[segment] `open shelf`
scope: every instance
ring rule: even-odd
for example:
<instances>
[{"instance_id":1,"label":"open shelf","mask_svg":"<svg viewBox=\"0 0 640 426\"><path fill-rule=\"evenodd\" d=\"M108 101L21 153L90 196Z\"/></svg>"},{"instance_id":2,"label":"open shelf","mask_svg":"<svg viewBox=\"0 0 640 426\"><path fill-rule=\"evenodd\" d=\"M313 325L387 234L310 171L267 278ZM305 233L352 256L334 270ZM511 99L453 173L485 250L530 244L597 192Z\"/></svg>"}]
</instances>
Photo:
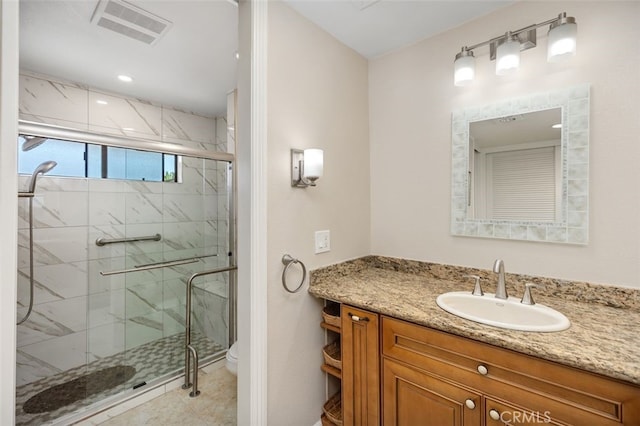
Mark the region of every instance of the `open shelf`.
<instances>
[{"instance_id":1,"label":"open shelf","mask_svg":"<svg viewBox=\"0 0 640 426\"><path fill-rule=\"evenodd\" d=\"M343 378L342 377L341 370L327 364L323 364L321 367L322 371L335 377L339 379Z\"/></svg>"},{"instance_id":2,"label":"open shelf","mask_svg":"<svg viewBox=\"0 0 640 426\"><path fill-rule=\"evenodd\" d=\"M340 333L340 328L336 326L329 324L325 322L321 322L320 325L324 329L338 333Z\"/></svg>"}]
</instances>

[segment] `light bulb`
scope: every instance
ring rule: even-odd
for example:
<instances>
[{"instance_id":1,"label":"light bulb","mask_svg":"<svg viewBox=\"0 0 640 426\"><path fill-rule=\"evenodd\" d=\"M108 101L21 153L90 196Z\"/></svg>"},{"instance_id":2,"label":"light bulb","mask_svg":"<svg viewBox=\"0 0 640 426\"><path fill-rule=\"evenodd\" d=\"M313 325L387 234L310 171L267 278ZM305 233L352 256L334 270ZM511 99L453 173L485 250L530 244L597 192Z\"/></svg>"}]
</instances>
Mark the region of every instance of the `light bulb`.
<instances>
[{"instance_id":1,"label":"light bulb","mask_svg":"<svg viewBox=\"0 0 640 426\"><path fill-rule=\"evenodd\" d=\"M319 149L304 149L304 158L303 177L309 180L314 181L323 176L323 150Z\"/></svg>"},{"instance_id":2,"label":"light bulb","mask_svg":"<svg viewBox=\"0 0 640 426\"><path fill-rule=\"evenodd\" d=\"M548 35L548 45L547 58L548 62L558 62L570 58L576 54L577 25L574 18L561 14L556 22L552 23Z\"/></svg>"},{"instance_id":3,"label":"light bulb","mask_svg":"<svg viewBox=\"0 0 640 426\"><path fill-rule=\"evenodd\" d=\"M457 54L454 64L454 86L465 86L470 84L474 80L475 74L475 59L472 52L463 48L462 52Z\"/></svg>"},{"instance_id":4,"label":"light bulb","mask_svg":"<svg viewBox=\"0 0 640 426\"><path fill-rule=\"evenodd\" d=\"M506 41L497 47L496 60L496 75L506 75L515 72L519 68L520 60L520 43L518 39L508 34Z\"/></svg>"}]
</instances>

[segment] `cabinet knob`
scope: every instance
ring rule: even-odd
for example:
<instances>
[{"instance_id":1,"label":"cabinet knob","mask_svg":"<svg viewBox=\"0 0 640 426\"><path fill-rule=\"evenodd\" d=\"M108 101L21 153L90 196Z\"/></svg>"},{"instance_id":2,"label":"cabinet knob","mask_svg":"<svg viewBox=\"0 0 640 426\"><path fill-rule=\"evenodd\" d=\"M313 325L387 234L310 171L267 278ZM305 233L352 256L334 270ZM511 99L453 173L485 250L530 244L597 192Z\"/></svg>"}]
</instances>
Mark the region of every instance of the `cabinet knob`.
<instances>
[{"instance_id":1,"label":"cabinet knob","mask_svg":"<svg viewBox=\"0 0 640 426\"><path fill-rule=\"evenodd\" d=\"M475 409L476 405L474 401L471 399L466 399L465 403L466 407L472 410Z\"/></svg>"},{"instance_id":2,"label":"cabinet knob","mask_svg":"<svg viewBox=\"0 0 640 426\"><path fill-rule=\"evenodd\" d=\"M354 321L359 322L368 322L369 320L369 318L365 317L360 317L349 312L348 314L350 318Z\"/></svg>"},{"instance_id":3,"label":"cabinet knob","mask_svg":"<svg viewBox=\"0 0 640 426\"><path fill-rule=\"evenodd\" d=\"M488 373L488 368L486 366L482 365L478 365L477 367L477 371L482 375L487 375Z\"/></svg>"},{"instance_id":4,"label":"cabinet knob","mask_svg":"<svg viewBox=\"0 0 640 426\"><path fill-rule=\"evenodd\" d=\"M489 412L489 416L494 420L500 420L500 414L497 410L493 409L492 408Z\"/></svg>"}]
</instances>

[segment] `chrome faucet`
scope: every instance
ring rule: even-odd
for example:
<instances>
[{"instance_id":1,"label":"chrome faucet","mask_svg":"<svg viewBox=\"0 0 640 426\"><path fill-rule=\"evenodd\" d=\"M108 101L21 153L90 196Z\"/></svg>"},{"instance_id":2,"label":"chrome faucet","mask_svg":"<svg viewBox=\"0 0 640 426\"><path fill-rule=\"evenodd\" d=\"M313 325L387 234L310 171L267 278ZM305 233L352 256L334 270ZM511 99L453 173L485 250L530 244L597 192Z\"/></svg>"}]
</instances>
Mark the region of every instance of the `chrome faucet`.
<instances>
[{"instance_id":1,"label":"chrome faucet","mask_svg":"<svg viewBox=\"0 0 640 426\"><path fill-rule=\"evenodd\" d=\"M505 280L504 263L502 259L497 259L494 264L493 268L493 272L498 273L498 281L496 290L495 297L501 299L507 299L508 297Z\"/></svg>"}]
</instances>

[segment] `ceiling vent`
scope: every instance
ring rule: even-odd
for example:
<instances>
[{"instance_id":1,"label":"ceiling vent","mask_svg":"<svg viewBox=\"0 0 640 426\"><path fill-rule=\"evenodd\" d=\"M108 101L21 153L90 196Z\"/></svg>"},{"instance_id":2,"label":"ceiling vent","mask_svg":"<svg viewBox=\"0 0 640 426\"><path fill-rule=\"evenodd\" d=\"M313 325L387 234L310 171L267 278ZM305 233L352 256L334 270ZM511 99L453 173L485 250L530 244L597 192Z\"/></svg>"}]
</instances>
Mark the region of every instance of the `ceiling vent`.
<instances>
[{"instance_id":1,"label":"ceiling vent","mask_svg":"<svg viewBox=\"0 0 640 426\"><path fill-rule=\"evenodd\" d=\"M118 33L142 42L149 45L153 45L168 31L172 24L171 22L131 4L121 0L100 0L91 19L91 23Z\"/></svg>"}]
</instances>

